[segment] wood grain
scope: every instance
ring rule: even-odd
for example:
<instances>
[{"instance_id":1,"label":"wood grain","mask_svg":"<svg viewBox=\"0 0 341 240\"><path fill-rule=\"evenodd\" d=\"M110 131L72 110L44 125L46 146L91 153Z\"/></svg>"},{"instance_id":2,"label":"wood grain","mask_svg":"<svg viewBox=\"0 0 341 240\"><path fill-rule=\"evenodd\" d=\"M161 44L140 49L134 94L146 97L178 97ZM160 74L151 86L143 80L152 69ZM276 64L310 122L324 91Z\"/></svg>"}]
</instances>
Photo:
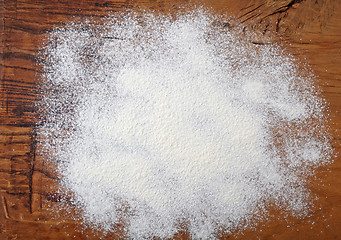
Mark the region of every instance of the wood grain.
<instances>
[{"instance_id":1,"label":"wood grain","mask_svg":"<svg viewBox=\"0 0 341 240\"><path fill-rule=\"evenodd\" d=\"M59 1L29 0L8 0L0 2L0 54L0 159L0 239L97 239L101 234L88 229L80 231L81 224L60 213L52 212L48 206L57 207L66 204L59 201L58 195L54 194L58 183L58 178L51 163L46 163L37 152L36 135L36 115L34 105L39 93L38 87L41 70L39 66L40 59L37 54L49 30L62 25L76 18L89 18L99 19L111 12L145 8L161 12L173 12L187 4L193 3L210 7L218 13L227 13L232 16L248 31L258 32L261 38L255 37L254 44L265 44L272 41L279 41L284 45L303 62L307 62L318 76L323 95L330 105L331 121L331 130L335 152L341 152L341 139L339 133L341 129L341 49L341 1L337 0L228 0L187 1L175 0L117 0L99 1L85 0L80 1L64 0ZM313 193L319 198L315 208L311 210L311 217L304 219L289 219L285 221L277 218L277 211L273 211L273 217L255 229L243 231L243 235L222 236L222 238L249 239L341 239L341 155L339 154L330 166L320 168L309 186ZM119 233L105 235L106 240L122 238ZM175 238L182 239L188 237L186 233L181 233ZM277 37L272 37L275 31Z\"/></svg>"}]
</instances>

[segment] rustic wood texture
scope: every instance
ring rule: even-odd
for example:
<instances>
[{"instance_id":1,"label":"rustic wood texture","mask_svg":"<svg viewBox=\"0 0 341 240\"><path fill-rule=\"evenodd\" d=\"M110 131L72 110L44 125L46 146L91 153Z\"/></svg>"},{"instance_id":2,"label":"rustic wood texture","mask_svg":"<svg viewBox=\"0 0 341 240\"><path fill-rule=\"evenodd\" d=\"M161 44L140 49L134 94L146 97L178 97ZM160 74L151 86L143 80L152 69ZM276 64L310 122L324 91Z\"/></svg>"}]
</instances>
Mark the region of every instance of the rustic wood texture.
<instances>
[{"instance_id":1,"label":"rustic wood texture","mask_svg":"<svg viewBox=\"0 0 341 240\"><path fill-rule=\"evenodd\" d=\"M37 55L37 51L43 42L48 30L77 18L93 17L97 20L111 12L127 10L145 8L163 12L173 11L191 2L178 0L107 0L82 0L78 1L66 0L6 0L0 2L0 77L0 222L0 239L97 239L100 234L88 229L80 231L81 224L60 213L53 213L48 206L57 207L64 204L59 202L55 192L58 180L51 164L44 162L37 152L35 123L37 118L33 104L37 100L40 69L38 64L41 60ZM198 5L202 4L211 7L219 13L227 13L236 18L247 31L257 31L262 37L255 40L254 44L265 44L269 41L280 41L286 46L299 58L309 63L317 76L324 96L330 105L331 121L331 131L336 152L341 152L341 140L339 132L341 128L341 48L341 1L337 0L209 0L192 2ZM244 231L243 235L223 236L223 238L259 239L341 239L341 155L339 154L330 166L321 168L317 171L316 178L309 186L319 199L311 213L311 217L304 219L290 219L286 221L273 217L255 229ZM105 235L105 239L116 239L122 237L118 233ZM184 232L175 237L180 239L188 237ZM277 35L276 40L273 36L274 31Z\"/></svg>"}]
</instances>

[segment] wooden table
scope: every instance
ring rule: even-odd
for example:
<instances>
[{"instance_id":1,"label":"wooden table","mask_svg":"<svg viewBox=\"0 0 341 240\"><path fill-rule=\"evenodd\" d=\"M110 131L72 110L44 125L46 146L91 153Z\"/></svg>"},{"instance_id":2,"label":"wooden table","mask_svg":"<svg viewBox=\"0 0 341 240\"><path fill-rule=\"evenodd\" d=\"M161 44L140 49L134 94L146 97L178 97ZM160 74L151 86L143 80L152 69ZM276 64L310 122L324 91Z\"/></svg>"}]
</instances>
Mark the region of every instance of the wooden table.
<instances>
[{"instance_id":1,"label":"wooden table","mask_svg":"<svg viewBox=\"0 0 341 240\"><path fill-rule=\"evenodd\" d=\"M91 229L80 231L80 223L48 210L50 205L57 207L62 204L54 194L58 181L53 166L43 161L36 150L36 116L34 105L38 95L38 86L41 70L38 64L40 60L36 54L46 36L47 31L72 20L76 17L81 18L93 17L97 19L107 15L109 11L123 11L127 9L138 9L142 7L160 12L177 11L178 7L184 6L191 1L171 0L119 0L98 1L86 0L77 1L67 0L6 0L1 2L0 18L1 48L0 70L1 74L0 91L0 239L69 239L74 237L78 239L94 239L98 237ZM335 152L341 152L341 141L339 132L341 128L341 48L341 0L211 0L209 1L192 1L192 3L202 4L211 7L218 13L227 13L234 17L245 27L246 31L261 31L263 39L274 41L272 31L277 34L276 41L280 41L286 46L299 58L308 62L320 80L319 84L323 91L323 95L330 105L331 119L331 131ZM341 155L339 154L331 165L318 169L315 180L308 186L319 198L309 218L303 219L290 219L286 222L275 218L263 223L256 229L244 231L242 235L224 236L239 239L320 239L341 239ZM120 234L108 234L107 239L118 239ZM176 238L185 238L187 233L181 233ZM256 45L267 43L254 41Z\"/></svg>"}]
</instances>

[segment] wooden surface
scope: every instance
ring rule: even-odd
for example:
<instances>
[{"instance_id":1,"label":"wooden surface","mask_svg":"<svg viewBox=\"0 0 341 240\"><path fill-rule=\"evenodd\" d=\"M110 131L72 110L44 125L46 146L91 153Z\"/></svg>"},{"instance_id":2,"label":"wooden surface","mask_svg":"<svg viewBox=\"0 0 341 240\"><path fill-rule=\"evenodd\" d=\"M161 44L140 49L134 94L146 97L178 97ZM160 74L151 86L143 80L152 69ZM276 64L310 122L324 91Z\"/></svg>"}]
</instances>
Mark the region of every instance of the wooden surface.
<instances>
[{"instance_id":1,"label":"wooden surface","mask_svg":"<svg viewBox=\"0 0 341 240\"><path fill-rule=\"evenodd\" d=\"M51 166L37 154L35 127L36 117L34 106L38 93L37 88L40 71L38 64L40 60L36 53L50 29L72 20L75 16L81 18L92 17L96 19L105 16L110 11L120 11L142 7L163 12L174 11L190 2L171 0L117 0L99 1L85 0L81 1L65 0L8 0L1 1L0 20L0 54L0 124L0 239L97 239L98 235L90 230L79 231L80 223L72 221L67 217L49 210L48 206L55 206L63 205L54 194L58 180ZM264 44L268 41L280 41L286 46L299 58L306 60L319 78L319 82L325 98L330 105L331 120L331 130L335 152L341 152L341 141L339 132L341 131L341 88L341 0L211 0L194 2L198 5L203 4L212 8L219 13L228 13L236 18L247 31L259 31L263 38L255 39L255 44ZM318 170L315 178L309 186L313 193L319 198L311 212L311 217L304 219L287 219L287 221L273 218L252 230L244 231L242 235L223 236L224 238L255 239L341 239L341 153L331 165ZM118 239L120 234L108 234L105 239ZM186 232L176 236L180 238L186 238ZM271 32L276 32L277 38L272 37Z\"/></svg>"}]
</instances>

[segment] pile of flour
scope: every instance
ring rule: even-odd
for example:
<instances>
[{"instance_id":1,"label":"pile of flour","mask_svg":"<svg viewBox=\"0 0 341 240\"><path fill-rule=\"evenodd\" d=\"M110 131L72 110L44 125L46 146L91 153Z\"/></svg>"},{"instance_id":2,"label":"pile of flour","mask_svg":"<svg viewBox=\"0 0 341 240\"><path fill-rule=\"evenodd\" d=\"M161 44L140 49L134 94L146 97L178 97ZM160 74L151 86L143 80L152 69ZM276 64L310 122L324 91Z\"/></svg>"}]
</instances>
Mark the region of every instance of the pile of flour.
<instances>
[{"instance_id":1,"label":"pile of flour","mask_svg":"<svg viewBox=\"0 0 341 240\"><path fill-rule=\"evenodd\" d=\"M43 65L45 72L41 107L44 112L40 134L45 140L41 142L47 157L58 164L61 181L61 191L72 192L74 204L81 208L84 221L91 227L113 232L117 223L124 223L126 237L136 239L169 238L181 230L187 230L194 239L214 239L220 231L232 231L238 228L248 227L266 216L267 206L275 204L284 211L300 217L308 212L310 195L305 182L315 168L330 161L331 149L325 124L325 104L313 84L314 76L299 69L293 57L276 45L254 45L237 31L230 30L222 24L223 16L213 16L202 10L181 13L176 17L148 14L123 14L109 17L102 23L92 21L73 23L53 31L42 50L46 61Z\"/></svg>"}]
</instances>

